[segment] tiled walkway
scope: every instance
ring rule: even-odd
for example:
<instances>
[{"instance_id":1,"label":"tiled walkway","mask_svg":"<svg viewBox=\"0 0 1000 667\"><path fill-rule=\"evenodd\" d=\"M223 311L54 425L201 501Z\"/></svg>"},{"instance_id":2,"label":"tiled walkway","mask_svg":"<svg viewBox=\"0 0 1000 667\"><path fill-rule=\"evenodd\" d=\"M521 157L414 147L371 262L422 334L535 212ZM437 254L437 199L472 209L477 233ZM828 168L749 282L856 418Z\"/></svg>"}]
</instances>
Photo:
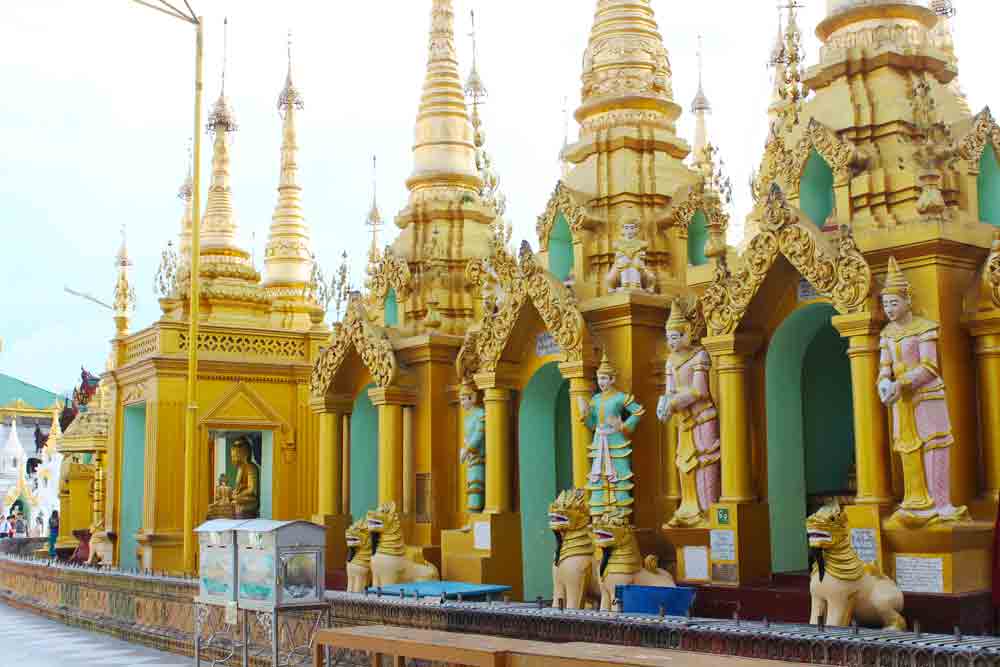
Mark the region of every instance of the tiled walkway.
<instances>
[{"instance_id":1,"label":"tiled walkway","mask_svg":"<svg viewBox=\"0 0 1000 667\"><path fill-rule=\"evenodd\" d=\"M126 643L109 636L63 625L57 622L11 607L0 600L0 665L12 667L44 667L103 666L128 667L132 666L155 667L189 667L194 661L188 657L165 653Z\"/></svg>"}]
</instances>

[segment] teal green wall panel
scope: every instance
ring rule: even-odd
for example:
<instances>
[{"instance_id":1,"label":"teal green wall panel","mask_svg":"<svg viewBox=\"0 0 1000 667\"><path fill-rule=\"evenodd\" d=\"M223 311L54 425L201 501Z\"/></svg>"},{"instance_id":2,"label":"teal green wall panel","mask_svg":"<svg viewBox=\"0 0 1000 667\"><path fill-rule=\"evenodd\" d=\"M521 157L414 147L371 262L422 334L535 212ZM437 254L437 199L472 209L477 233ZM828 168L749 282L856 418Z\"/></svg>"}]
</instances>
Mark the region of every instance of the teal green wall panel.
<instances>
[{"instance_id":1,"label":"teal green wall panel","mask_svg":"<svg viewBox=\"0 0 1000 667\"><path fill-rule=\"evenodd\" d=\"M695 266L699 266L707 263L707 257L705 253L705 248L709 238L708 227L708 222L704 212L699 210L694 215L688 227L688 237L687 241L688 259L689 264Z\"/></svg>"},{"instance_id":2,"label":"teal green wall panel","mask_svg":"<svg viewBox=\"0 0 1000 667\"><path fill-rule=\"evenodd\" d=\"M814 472L807 481L807 453L812 452L815 465L831 465L836 470L849 468L854 446L848 357L840 351L845 349L830 337L837 334L829 322L836 311L828 304L811 304L793 312L773 335L768 348L766 360L766 405L767 429L768 496L771 530L772 568L774 572L804 571L808 566L808 551L803 528L806 515L806 502L811 484L820 485L831 484L832 475ZM816 435L820 428L832 429L829 434ZM819 364L815 369L806 367L811 362ZM818 339L811 358L810 347ZM819 451L823 447L831 447L830 451Z\"/></svg>"},{"instance_id":3,"label":"teal green wall panel","mask_svg":"<svg viewBox=\"0 0 1000 667\"><path fill-rule=\"evenodd\" d=\"M136 553L138 545L136 534L142 529L142 520L144 500L144 482L146 426L146 403L130 405L124 408L123 434L123 457L120 489L119 546L119 567L123 569L134 569L140 566Z\"/></svg>"},{"instance_id":4,"label":"teal green wall panel","mask_svg":"<svg viewBox=\"0 0 1000 667\"><path fill-rule=\"evenodd\" d=\"M355 520L359 519L369 510L377 506L378 498L378 413L368 396L368 390L376 386L372 384L361 391L355 400L350 422L350 513Z\"/></svg>"},{"instance_id":5,"label":"teal green wall panel","mask_svg":"<svg viewBox=\"0 0 1000 667\"><path fill-rule=\"evenodd\" d=\"M539 596L550 597L552 592L551 570L555 547L555 539L548 525L547 508L561 490L572 487L572 457L570 433L568 382L560 374L557 362L545 365L536 372L521 394L518 430L519 494L521 511L524 591L525 599L531 600Z\"/></svg>"},{"instance_id":6,"label":"teal green wall panel","mask_svg":"<svg viewBox=\"0 0 1000 667\"><path fill-rule=\"evenodd\" d=\"M398 325L398 310L399 306L396 292L394 288L390 288L387 293L384 305L384 318L385 326L389 327Z\"/></svg>"},{"instance_id":7,"label":"teal green wall panel","mask_svg":"<svg viewBox=\"0 0 1000 667\"><path fill-rule=\"evenodd\" d=\"M804 441L806 445L805 458L807 495L846 491L854 457L854 432L851 375L847 354L848 342L830 325L819 330L807 347L802 372Z\"/></svg>"},{"instance_id":8,"label":"teal green wall panel","mask_svg":"<svg viewBox=\"0 0 1000 667\"><path fill-rule=\"evenodd\" d=\"M573 271L574 263L573 235L564 215L560 211L557 215L555 223L550 233L548 246L549 254L549 271L555 275L559 280L566 280Z\"/></svg>"},{"instance_id":9,"label":"teal green wall panel","mask_svg":"<svg viewBox=\"0 0 1000 667\"><path fill-rule=\"evenodd\" d=\"M980 172L978 179L980 220L996 226L1000 226L1000 163L992 145L987 144L980 161Z\"/></svg>"},{"instance_id":10,"label":"teal green wall panel","mask_svg":"<svg viewBox=\"0 0 1000 667\"><path fill-rule=\"evenodd\" d=\"M816 226L822 228L835 207L834 177L831 169L815 149L810 152L800 183L800 208Z\"/></svg>"}]
</instances>

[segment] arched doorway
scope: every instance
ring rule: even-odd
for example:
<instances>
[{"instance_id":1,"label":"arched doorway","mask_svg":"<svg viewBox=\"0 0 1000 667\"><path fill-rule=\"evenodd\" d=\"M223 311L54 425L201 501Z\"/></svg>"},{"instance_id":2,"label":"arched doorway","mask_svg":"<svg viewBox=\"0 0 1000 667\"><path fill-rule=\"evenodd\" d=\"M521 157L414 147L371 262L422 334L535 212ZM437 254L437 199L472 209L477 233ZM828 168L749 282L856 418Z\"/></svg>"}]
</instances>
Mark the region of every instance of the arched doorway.
<instances>
[{"instance_id":1,"label":"arched doorway","mask_svg":"<svg viewBox=\"0 0 1000 667\"><path fill-rule=\"evenodd\" d=\"M350 422L350 515L356 520L378 505L378 412L368 396L368 390L376 386L372 384L361 390L354 401Z\"/></svg>"},{"instance_id":2,"label":"arched doorway","mask_svg":"<svg viewBox=\"0 0 1000 667\"><path fill-rule=\"evenodd\" d=\"M555 223L550 233L548 246L549 256L549 269L560 281L565 281L573 271L574 263L573 236L565 216L561 212L556 215Z\"/></svg>"},{"instance_id":3,"label":"arched doorway","mask_svg":"<svg viewBox=\"0 0 1000 667\"><path fill-rule=\"evenodd\" d=\"M800 208L818 228L822 228L833 211L835 206L834 177L832 170L814 148L810 153L800 181Z\"/></svg>"},{"instance_id":4,"label":"arched doorway","mask_svg":"<svg viewBox=\"0 0 1000 667\"><path fill-rule=\"evenodd\" d=\"M687 231L688 236L687 243L689 265L698 266L706 264L708 260L705 251L709 236L708 229L708 222L704 212L699 210L695 214L692 218Z\"/></svg>"},{"instance_id":5,"label":"arched doorway","mask_svg":"<svg viewBox=\"0 0 1000 667\"><path fill-rule=\"evenodd\" d=\"M766 360L766 383L768 498L771 528L772 570L777 573L805 571L808 566L808 552L804 529L809 498L846 492L854 458L854 436L851 379L846 340L842 339L830 322L836 311L829 304L817 303L800 308L787 317L770 340Z\"/></svg>"},{"instance_id":6,"label":"arched doorway","mask_svg":"<svg viewBox=\"0 0 1000 667\"><path fill-rule=\"evenodd\" d=\"M979 206L979 217L981 221L1000 227L1000 162L993 146L988 144L984 150L980 162L980 170L978 178Z\"/></svg>"},{"instance_id":7,"label":"arched doorway","mask_svg":"<svg viewBox=\"0 0 1000 667\"><path fill-rule=\"evenodd\" d=\"M572 451L569 384L562 376L555 361L541 367L530 379L521 394L518 417L518 451L520 512L522 525L523 577L525 599L531 600L538 596L549 597L552 591L551 572L555 540L548 526L547 508L560 491L572 487Z\"/></svg>"}]
</instances>

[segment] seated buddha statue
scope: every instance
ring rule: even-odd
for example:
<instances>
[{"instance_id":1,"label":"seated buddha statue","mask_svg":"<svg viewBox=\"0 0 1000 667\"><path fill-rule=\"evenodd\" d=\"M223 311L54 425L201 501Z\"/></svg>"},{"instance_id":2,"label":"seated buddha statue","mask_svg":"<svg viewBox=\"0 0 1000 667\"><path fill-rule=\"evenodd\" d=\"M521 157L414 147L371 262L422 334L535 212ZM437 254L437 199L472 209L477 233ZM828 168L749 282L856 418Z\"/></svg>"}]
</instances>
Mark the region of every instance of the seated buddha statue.
<instances>
[{"instance_id":1,"label":"seated buddha statue","mask_svg":"<svg viewBox=\"0 0 1000 667\"><path fill-rule=\"evenodd\" d=\"M224 473L219 475L218 481L215 488L214 499L208 508L207 519L233 519L236 511L232 501L232 489L225 474Z\"/></svg>"},{"instance_id":2,"label":"seated buddha statue","mask_svg":"<svg viewBox=\"0 0 1000 667\"><path fill-rule=\"evenodd\" d=\"M232 503L235 507L235 518L249 519L259 517L260 499L260 467L252 461L251 446L249 440L244 437L239 437L232 445L230 449L231 460L236 470L236 476L231 495Z\"/></svg>"}]
</instances>

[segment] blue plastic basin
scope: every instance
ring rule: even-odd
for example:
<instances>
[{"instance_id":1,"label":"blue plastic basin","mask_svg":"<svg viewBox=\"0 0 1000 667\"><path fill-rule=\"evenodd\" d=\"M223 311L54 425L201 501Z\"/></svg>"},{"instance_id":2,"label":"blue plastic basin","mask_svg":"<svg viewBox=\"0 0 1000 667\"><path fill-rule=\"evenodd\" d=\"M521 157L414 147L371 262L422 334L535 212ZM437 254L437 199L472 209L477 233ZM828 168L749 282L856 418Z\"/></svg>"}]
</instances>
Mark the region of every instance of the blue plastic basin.
<instances>
[{"instance_id":1,"label":"blue plastic basin","mask_svg":"<svg viewBox=\"0 0 1000 667\"><path fill-rule=\"evenodd\" d=\"M664 587L629 585L618 585L616 589L616 596L621 602L623 613L634 613L659 614L661 606L668 616L686 616L693 605L697 589L684 587Z\"/></svg>"}]
</instances>

